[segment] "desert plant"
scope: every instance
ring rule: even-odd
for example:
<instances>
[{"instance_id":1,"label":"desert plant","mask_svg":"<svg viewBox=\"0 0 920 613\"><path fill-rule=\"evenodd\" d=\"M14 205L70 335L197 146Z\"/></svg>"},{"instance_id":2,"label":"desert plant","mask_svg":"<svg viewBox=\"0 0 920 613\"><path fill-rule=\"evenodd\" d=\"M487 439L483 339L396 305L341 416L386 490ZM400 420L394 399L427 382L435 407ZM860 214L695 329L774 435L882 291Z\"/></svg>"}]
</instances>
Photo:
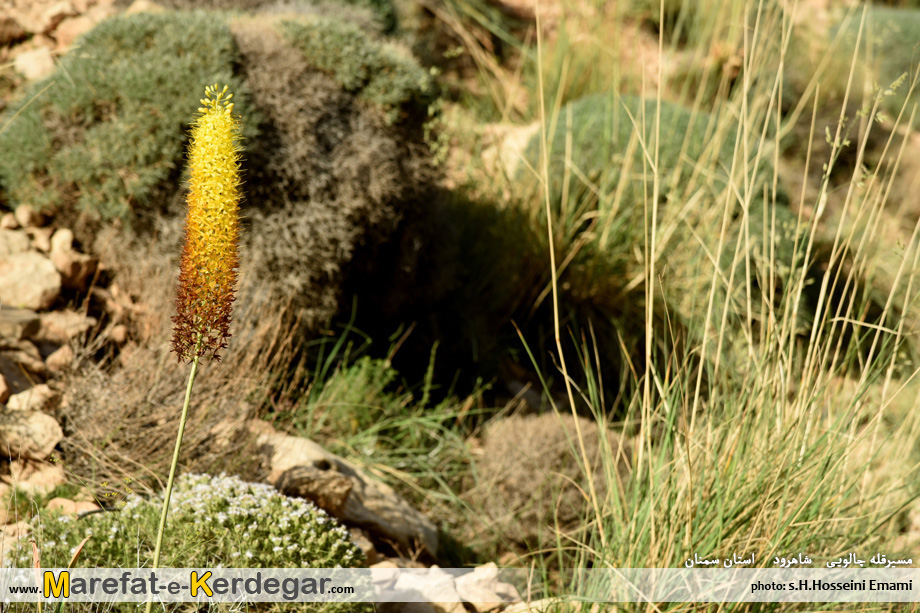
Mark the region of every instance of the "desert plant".
<instances>
[{"instance_id":1,"label":"desert plant","mask_svg":"<svg viewBox=\"0 0 920 613\"><path fill-rule=\"evenodd\" d=\"M130 219L146 206L161 210L165 203L157 198L167 192L172 195L180 173L184 131L187 126L186 112L201 82L219 81L231 84L242 98L240 109L246 109L245 89L232 73L237 51L225 22L203 13L141 14L108 19L81 38L79 50L63 57L55 74L27 89L21 101L9 108L10 125L0 136L0 149L18 154L0 159L0 181L12 205L25 202L44 208L53 206L65 212L73 205L91 217ZM29 104L35 93L52 84L54 94Z\"/></svg>"}]
</instances>

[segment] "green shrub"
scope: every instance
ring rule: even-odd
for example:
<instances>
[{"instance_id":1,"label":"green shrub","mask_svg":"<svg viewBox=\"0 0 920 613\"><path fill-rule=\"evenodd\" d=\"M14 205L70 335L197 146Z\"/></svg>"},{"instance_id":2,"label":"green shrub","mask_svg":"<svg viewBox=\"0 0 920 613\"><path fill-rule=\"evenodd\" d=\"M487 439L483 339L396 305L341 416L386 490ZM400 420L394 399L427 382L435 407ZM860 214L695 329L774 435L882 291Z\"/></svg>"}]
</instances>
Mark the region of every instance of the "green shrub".
<instances>
[{"instance_id":1,"label":"green shrub","mask_svg":"<svg viewBox=\"0 0 920 613\"><path fill-rule=\"evenodd\" d=\"M346 22L322 18L283 21L282 29L289 44L300 50L310 65L331 74L346 91L355 93L363 100L384 110L389 124L397 122L407 111L425 119L429 103L433 100L433 86L429 76L408 53L391 44L375 41L356 25Z\"/></svg>"},{"instance_id":2,"label":"green shrub","mask_svg":"<svg viewBox=\"0 0 920 613\"><path fill-rule=\"evenodd\" d=\"M362 561L362 553L351 543L347 530L307 500L286 498L269 485L248 483L231 476L183 475L177 482L172 501L170 518L164 544L165 567L210 567L217 566L250 568L327 567L354 567ZM66 567L77 545L88 535L93 535L84 547L79 564L100 567L135 567L149 562L152 558L162 501L130 495L120 509L91 514L80 519L43 510L32 522L45 567ZM11 558L14 566L30 566L31 550L22 545Z\"/></svg>"},{"instance_id":3,"label":"green shrub","mask_svg":"<svg viewBox=\"0 0 920 613\"><path fill-rule=\"evenodd\" d=\"M228 84L237 94L237 112L251 120L246 104L245 88L232 73L237 54L230 32L221 20L202 13L142 14L109 19L82 37L79 49L63 57L54 75L34 85L8 113L7 119L21 112L0 136L0 150L17 152L0 158L0 182L14 205L25 201L40 207L77 205L81 211L101 219L130 218L140 206L150 203L161 190L171 190L180 175L188 125L206 83ZM24 106L34 93L51 87L34 103Z\"/></svg>"}]
</instances>

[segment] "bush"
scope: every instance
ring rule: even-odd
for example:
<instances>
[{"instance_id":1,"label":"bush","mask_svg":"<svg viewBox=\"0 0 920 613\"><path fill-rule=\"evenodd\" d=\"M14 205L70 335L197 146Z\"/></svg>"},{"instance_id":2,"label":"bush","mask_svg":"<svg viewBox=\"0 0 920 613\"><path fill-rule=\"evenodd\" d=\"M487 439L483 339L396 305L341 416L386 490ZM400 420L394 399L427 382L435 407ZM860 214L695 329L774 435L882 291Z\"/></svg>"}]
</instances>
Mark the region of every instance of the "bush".
<instances>
[{"instance_id":1,"label":"bush","mask_svg":"<svg viewBox=\"0 0 920 613\"><path fill-rule=\"evenodd\" d=\"M433 86L428 75L410 55L395 46L371 40L356 24L327 19L284 20L282 26L287 42L300 51L311 66L331 74L346 91L355 93L363 100L386 111L387 122L391 124L399 120L405 111L413 111L417 117L420 109L427 112L428 103L432 101Z\"/></svg>"},{"instance_id":2,"label":"bush","mask_svg":"<svg viewBox=\"0 0 920 613\"><path fill-rule=\"evenodd\" d=\"M862 47L859 51L861 60L867 57L877 60L874 70L874 82L883 92L887 90L882 108L895 116L905 104L910 83L918 68L917 46L915 42L920 38L920 10L913 8L872 7L863 35ZM845 38L844 56L848 58L852 56L860 23L859 13L852 20L844 34Z\"/></svg>"},{"instance_id":3,"label":"bush","mask_svg":"<svg viewBox=\"0 0 920 613\"><path fill-rule=\"evenodd\" d=\"M253 264L284 300L292 300L307 324L323 324L338 312L342 286L349 274L375 274L375 251L391 237L402 219L421 207L432 177L430 155L420 121L399 120L407 105L427 117L427 107L413 107L410 101L418 101L423 89L412 89L409 82L425 74L407 58L404 62L405 73L393 68L397 78L390 83L386 57L372 55L387 48L366 41L364 33L345 24L334 28L328 20L301 19L283 21L280 28L265 20L245 20L233 27L242 56L242 68L263 121L260 139L247 142L247 199L259 207L251 211L250 252ZM343 54L353 51L361 57L345 66ZM377 99L370 92L388 92ZM372 96L381 106L368 102ZM340 69L333 75L325 69ZM353 262L359 256L364 265Z\"/></svg>"},{"instance_id":4,"label":"bush","mask_svg":"<svg viewBox=\"0 0 920 613\"><path fill-rule=\"evenodd\" d=\"M181 172L185 134L206 83L229 84L237 102L236 112L251 120L242 83L232 73L238 55L228 28L222 21L204 13L144 14L109 19L82 37L79 50L66 55L53 75L33 86L9 112L7 120L20 113L0 136L0 150L17 152L0 158L0 182L14 205L25 201L43 208L53 205L65 210L73 205L97 219L130 218L142 207L154 203L163 192L173 193ZM50 87L37 101L27 105L33 94ZM252 138L251 124L246 129L246 138Z\"/></svg>"},{"instance_id":5,"label":"bush","mask_svg":"<svg viewBox=\"0 0 920 613\"><path fill-rule=\"evenodd\" d=\"M646 216L652 205L651 163L654 159L656 101L626 96L598 95L587 97L561 109L555 131L549 135L549 158L550 198L561 244L566 253L579 245L569 273L575 302L600 304L610 302L606 311L642 319L644 308L634 300L623 300L623 291L644 268L636 247L645 244ZM743 209L737 197L743 188L742 155L735 155L737 132L731 122L717 121L714 116L662 101L657 163L660 178L658 260L665 301L677 314L677 322L699 322L700 290L710 283L711 259L720 238L724 206L730 206L730 223L726 228L723 266L746 265L743 252L738 260L733 246L744 231ZM786 205L786 197L780 188L775 197L777 206L772 206L773 169L765 152L754 173L752 153L747 239L741 238L742 246L749 245L755 279L758 262L765 268L772 249L777 265L787 273L795 269L796 217ZM532 139L525 154L529 167L540 169L540 144L538 135ZM518 170L518 182L537 192L541 187L529 170ZM743 283L735 283L736 291L743 292ZM624 304L635 303L633 314Z\"/></svg>"},{"instance_id":6,"label":"bush","mask_svg":"<svg viewBox=\"0 0 920 613\"><path fill-rule=\"evenodd\" d=\"M353 567L362 563L362 554L351 542L347 530L307 500L286 498L269 485L248 483L231 476L183 475L177 481L172 498L168 528L164 540L162 566L167 567L212 567L217 565L246 568L333 567ZM135 567L152 561L162 500L147 500L131 493L120 509L92 514L79 519L44 510L33 520L44 567L66 567L77 545L88 535L93 535L82 551L79 563L99 567ZM30 566L31 550L21 546L12 557L13 566Z\"/></svg>"}]
</instances>

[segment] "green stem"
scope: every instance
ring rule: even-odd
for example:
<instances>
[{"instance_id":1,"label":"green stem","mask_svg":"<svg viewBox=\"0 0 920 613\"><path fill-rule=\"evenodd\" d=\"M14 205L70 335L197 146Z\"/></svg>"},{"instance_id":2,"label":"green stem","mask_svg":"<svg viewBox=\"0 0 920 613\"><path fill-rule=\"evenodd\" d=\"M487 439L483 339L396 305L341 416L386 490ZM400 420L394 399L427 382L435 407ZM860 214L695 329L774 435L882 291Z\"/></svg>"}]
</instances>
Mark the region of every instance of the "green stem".
<instances>
[{"instance_id":1,"label":"green stem","mask_svg":"<svg viewBox=\"0 0 920 613\"><path fill-rule=\"evenodd\" d=\"M175 447L166 488L164 503L161 513L158 529L152 570L158 570L162 543L164 535L169 505L185 427L187 419L191 394L200 358L196 355L193 360L180 421ZM152 606L152 596L147 600L145 613L150 613Z\"/></svg>"}]
</instances>

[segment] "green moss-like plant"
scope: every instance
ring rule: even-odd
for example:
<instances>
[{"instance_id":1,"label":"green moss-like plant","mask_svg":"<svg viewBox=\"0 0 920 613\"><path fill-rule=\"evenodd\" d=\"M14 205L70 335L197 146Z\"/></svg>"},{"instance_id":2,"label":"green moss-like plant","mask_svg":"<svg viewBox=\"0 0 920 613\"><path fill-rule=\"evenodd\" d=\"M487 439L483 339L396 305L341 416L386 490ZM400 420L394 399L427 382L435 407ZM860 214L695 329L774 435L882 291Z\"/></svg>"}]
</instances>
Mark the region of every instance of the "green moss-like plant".
<instances>
[{"instance_id":1,"label":"green moss-like plant","mask_svg":"<svg viewBox=\"0 0 920 613\"><path fill-rule=\"evenodd\" d=\"M12 118L6 131L0 134L0 150L16 153L0 156L0 182L12 204L27 202L42 207L76 205L80 210L100 219L130 218L138 208L153 201L162 189L174 191L180 172L189 108L196 108L201 83L226 82L237 92L238 106L246 108L245 89L232 72L238 53L227 26L218 18L202 13L171 13L167 14L141 14L113 18L100 24L81 39L78 48L63 58L54 74L33 86L6 116ZM49 88L36 102L26 106L33 93Z\"/></svg>"},{"instance_id":2,"label":"green moss-like plant","mask_svg":"<svg viewBox=\"0 0 920 613\"><path fill-rule=\"evenodd\" d=\"M346 91L357 94L361 99L383 110L390 124L397 123L406 114L426 118L428 105L433 100L434 88L428 73L406 52L390 43L375 41L354 24L323 18L303 19L283 21L281 28L288 43L303 53L304 57L310 65L332 75Z\"/></svg>"}]
</instances>

